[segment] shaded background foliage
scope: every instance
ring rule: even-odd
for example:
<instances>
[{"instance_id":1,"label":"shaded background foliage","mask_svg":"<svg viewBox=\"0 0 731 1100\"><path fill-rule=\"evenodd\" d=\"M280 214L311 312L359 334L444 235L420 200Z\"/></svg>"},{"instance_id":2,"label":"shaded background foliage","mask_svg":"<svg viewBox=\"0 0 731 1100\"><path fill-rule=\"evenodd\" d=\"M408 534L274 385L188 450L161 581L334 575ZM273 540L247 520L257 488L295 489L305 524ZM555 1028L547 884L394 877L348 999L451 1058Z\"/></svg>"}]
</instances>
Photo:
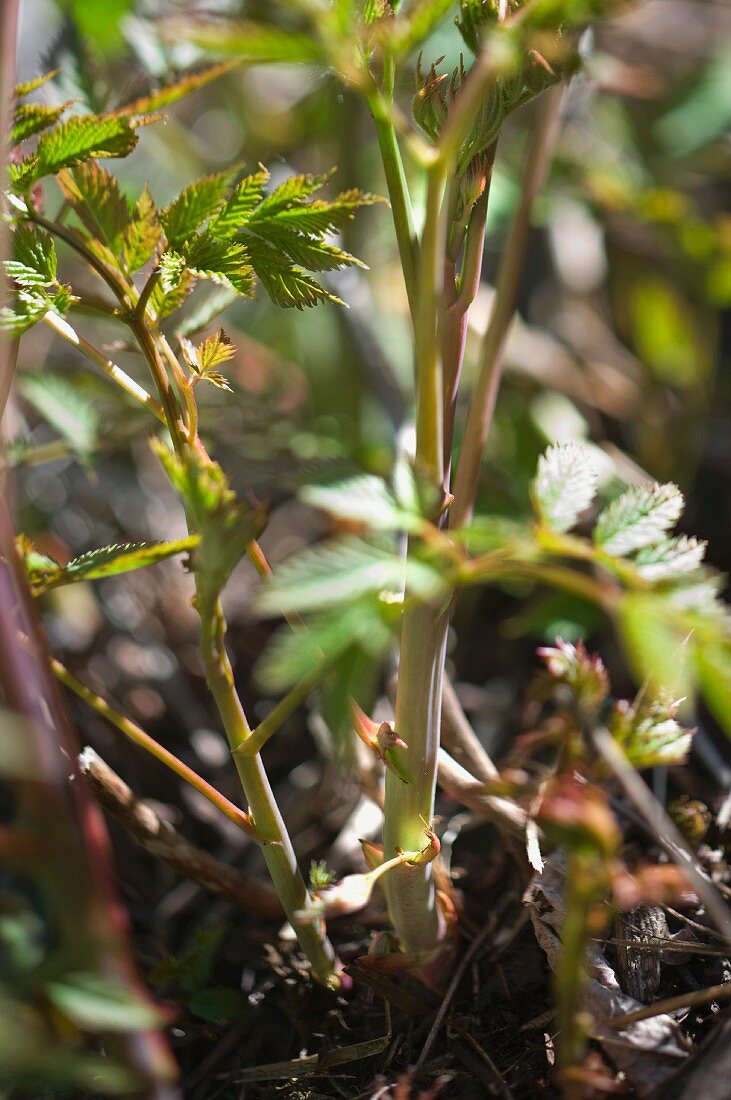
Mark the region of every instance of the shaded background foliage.
<instances>
[{"instance_id":1,"label":"shaded background foliage","mask_svg":"<svg viewBox=\"0 0 731 1100\"><path fill-rule=\"evenodd\" d=\"M592 32L597 41L588 68L573 81L559 148L538 214L507 357L507 372L481 483L480 510L523 515L537 457L548 441L591 438L630 481L641 471L679 484L689 500L683 527L709 542L709 562L731 570L731 218L724 202L730 162L731 22L726 5L702 0L647 0ZM277 310L264 296L232 305L224 322L239 351L228 370L234 398L210 389L202 403L203 427L238 492L268 504L272 518L263 543L274 562L324 532L324 521L293 499L299 486L361 469L386 474L410 398L411 362L406 303L388 215L375 205L343 230L342 244L372 268L333 275L332 289L352 304L349 313L328 304L304 313ZM20 376L7 427L20 525L43 549L64 560L102 543L183 535L175 503L146 445L139 414L38 326L23 342ZM321 172L337 164L336 187L383 191L371 126L362 104L319 70L274 66L241 66L169 110L166 124L143 130L137 152L119 164L119 178L132 195L149 178L162 205L194 176L241 162L249 172L264 162L277 182L291 170ZM45 619L55 651L234 798L236 785L224 743L210 727L185 579L176 565L167 562L146 573L54 591L44 598ZM258 980L246 932L224 936L218 928L232 913L131 848L116 832L119 871L145 965L157 965L160 988L183 1006L178 1038L184 1060L202 1056L206 1024L246 1019L246 997ZM20 80L57 65L61 73L50 94L102 111L203 60L192 45L161 39L154 26L160 16L195 14L195 4L33 0L22 7ZM461 596L448 658L466 707L490 749L497 752L522 725L520 701L535 669L534 648L557 635L588 638L611 660L615 648L592 609L570 598L515 587ZM314 710L306 723L295 717L265 752L303 861L320 856L346 815L356 788L339 778L327 732ZM261 871L259 855L190 792L121 744L99 720L77 711L83 733L137 790L157 800L172 818L185 807L200 842L247 869ZM490 203L488 248L474 326L485 326L497 259L518 193L517 183L530 109L512 116L501 139ZM272 629L249 612L254 572L243 563L225 594L237 678L252 715L262 717L272 703L257 685L254 669ZM697 767L731 786L727 747L711 724ZM448 19L436 31L426 53L456 64L461 41ZM215 3L215 11L275 19L269 3ZM121 348L114 352L130 373L142 377L139 359ZM297 1012L285 1013L295 1037Z\"/></svg>"}]
</instances>

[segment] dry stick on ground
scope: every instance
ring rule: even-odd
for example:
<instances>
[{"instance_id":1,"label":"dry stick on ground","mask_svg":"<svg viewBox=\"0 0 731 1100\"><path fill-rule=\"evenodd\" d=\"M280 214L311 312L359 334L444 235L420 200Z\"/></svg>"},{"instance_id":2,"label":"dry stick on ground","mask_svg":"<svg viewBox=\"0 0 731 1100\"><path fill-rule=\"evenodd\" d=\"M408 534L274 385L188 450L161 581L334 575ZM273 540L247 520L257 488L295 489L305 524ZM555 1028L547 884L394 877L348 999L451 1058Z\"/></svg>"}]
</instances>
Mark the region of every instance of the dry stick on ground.
<instances>
[{"instance_id":1,"label":"dry stick on ground","mask_svg":"<svg viewBox=\"0 0 731 1100\"><path fill-rule=\"evenodd\" d=\"M442 707L442 744L448 750L452 757L478 780L487 781L496 778L500 773L474 731L465 714L454 687L448 677L444 677Z\"/></svg>"},{"instance_id":2,"label":"dry stick on ground","mask_svg":"<svg viewBox=\"0 0 731 1100\"><path fill-rule=\"evenodd\" d=\"M731 997L731 981L723 984L699 990L692 991L670 998L656 1002L641 1009L615 1017L609 1023L613 1029L622 1030L639 1021L660 1015Z\"/></svg>"},{"instance_id":3,"label":"dry stick on ground","mask_svg":"<svg viewBox=\"0 0 731 1100\"><path fill-rule=\"evenodd\" d=\"M274 890L269 884L246 875L222 863L181 836L171 825L160 818L148 803L140 800L121 778L90 747L86 747L78 757L79 766L97 800L123 827L134 840L150 854L166 863L179 873L215 893L224 896L256 916L268 919L282 919L283 910Z\"/></svg>"},{"instance_id":4,"label":"dry stick on ground","mask_svg":"<svg viewBox=\"0 0 731 1100\"><path fill-rule=\"evenodd\" d=\"M512 836L524 839L525 835L526 819L525 811L512 801L489 793L485 789L484 783L475 778L443 749L440 749L438 760L438 785L457 800L496 824Z\"/></svg>"}]
</instances>

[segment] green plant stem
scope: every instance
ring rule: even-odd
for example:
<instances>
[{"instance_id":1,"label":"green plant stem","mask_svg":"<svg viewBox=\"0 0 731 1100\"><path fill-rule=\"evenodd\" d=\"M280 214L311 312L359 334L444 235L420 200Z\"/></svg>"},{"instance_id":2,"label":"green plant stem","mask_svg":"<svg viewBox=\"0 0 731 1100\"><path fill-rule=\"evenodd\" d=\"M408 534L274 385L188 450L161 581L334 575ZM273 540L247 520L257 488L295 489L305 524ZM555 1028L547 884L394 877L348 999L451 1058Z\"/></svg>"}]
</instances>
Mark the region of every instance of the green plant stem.
<instances>
[{"instance_id":1,"label":"green plant stem","mask_svg":"<svg viewBox=\"0 0 731 1100\"><path fill-rule=\"evenodd\" d=\"M225 646L225 623L219 600L206 594L202 579L197 575L197 605L201 621L201 649L208 685L222 719L238 772L258 834L261 838L263 854L280 901L317 976L326 985L339 985L339 968L332 946L320 925L297 925L296 914L311 907L312 902L296 860L290 839L278 808L259 754L248 756L236 751L253 735L234 686L233 673Z\"/></svg>"},{"instance_id":2,"label":"green plant stem","mask_svg":"<svg viewBox=\"0 0 731 1100\"><path fill-rule=\"evenodd\" d=\"M53 311L49 311L43 318L44 323L67 342L78 349L84 356L102 369L107 376L136 401L147 409L163 424L168 423L162 407L149 393L94 345L77 333L68 322Z\"/></svg>"},{"instance_id":3,"label":"green plant stem","mask_svg":"<svg viewBox=\"0 0 731 1100\"><path fill-rule=\"evenodd\" d=\"M446 213L442 203L447 174L446 167L439 160L428 170L425 218L420 258L419 285L415 331L416 381L416 461L422 473L426 475L434 486L443 489L444 464L443 443L443 398L442 367L437 330L438 308L442 286L446 240Z\"/></svg>"},{"instance_id":4,"label":"green plant stem","mask_svg":"<svg viewBox=\"0 0 731 1100\"><path fill-rule=\"evenodd\" d=\"M485 231L489 192L489 182L483 193L474 205L466 231L463 260L458 280L453 277L451 262L447 261L447 278L445 282L445 298L440 319L440 337L443 367L444 433L444 455L445 469L450 467L455 414L458 390L465 350L469 309L479 288L485 237Z\"/></svg>"},{"instance_id":5,"label":"green plant stem","mask_svg":"<svg viewBox=\"0 0 731 1100\"><path fill-rule=\"evenodd\" d=\"M201 794L240 828L254 839L261 840L249 815L236 806L205 780L135 723L120 713L105 700L72 674L60 661L51 658L51 667L57 679L127 737L154 757Z\"/></svg>"},{"instance_id":6,"label":"green plant stem","mask_svg":"<svg viewBox=\"0 0 731 1100\"><path fill-rule=\"evenodd\" d=\"M177 404L171 384L163 363L160 352L152 334L146 323L145 319L134 316L130 325L144 355L155 383L175 451L180 454L184 447L184 429L179 416Z\"/></svg>"},{"instance_id":7,"label":"green plant stem","mask_svg":"<svg viewBox=\"0 0 731 1100\"><path fill-rule=\"evenodd\" d=\"M62 240L78 254L108 285L120 302L124 311L129 311L132 307L132 301L130 289L120 277L86 248L82 240L72 230L37 213L29 211L26 216L28 220L44 228L49 232Z\"/></svg>"},{"instance_id":8,"label":"green plant stem","mask_svg":"<svg viewBox=\"0 0 731 1100\"><path fill-rule=\"evenodd\" d=\"M297 709L319 684L327 673L329 665L324 662L322 666L303 678L279 701L245 741L234 752L248 757L257 754L268 740Z\"/></svg>"},{"instance_id":9,"label":"green plant stem","mask_svg":"<svg viewBox=\"0 0 731 1100\"><path fill-rule=\"evenodd\" d=\"M481 351L478 379L470 404L456 476L454 492L455 500L450 513L450 522L453 527L463 527L471 517L485 444L490 430L500 380L503 354L508 333L515 311L519 286L529 239L534 202L542 184L559 128L563 88L556 86L546 92L525 162L518 208L514 217L499 270L493 311Z\"/></svg>"},{"instance_id":10,"label":"green plant stem","mask_svg":"<svg viewBox=\"0 0 731 1100\"><path fill-rule=\"evenodd\" d=\"M439 743L443 668L449 617L448 606L440 609L421 603L410 603L404 609L396 709L395 729L407 744L407 749L395 752L413 782L405 783L389 769L386 776L384 819L384 859L392 858L401 849L408 851L423 846L424 829L433 818ZM436 904L432 864L405 867L386 877L383 883L391 919L407 954L427 954L437 947L444 932Z\"/></svg>"},{"instance_id":11,"label":"green plant stem","mask_svg":"<svg viewBox=\"0 0 731 1100\"><path fill-rule=\"evenodd\" d=\"M415 318L417 306L417 280L419 253L418 239L415 231L411 201L401 153L393 123L388 113L384 112L380 99L370 95L367 99L373 117L388 190L398 248L411 315Z\"/></svg>"}]
</instances>

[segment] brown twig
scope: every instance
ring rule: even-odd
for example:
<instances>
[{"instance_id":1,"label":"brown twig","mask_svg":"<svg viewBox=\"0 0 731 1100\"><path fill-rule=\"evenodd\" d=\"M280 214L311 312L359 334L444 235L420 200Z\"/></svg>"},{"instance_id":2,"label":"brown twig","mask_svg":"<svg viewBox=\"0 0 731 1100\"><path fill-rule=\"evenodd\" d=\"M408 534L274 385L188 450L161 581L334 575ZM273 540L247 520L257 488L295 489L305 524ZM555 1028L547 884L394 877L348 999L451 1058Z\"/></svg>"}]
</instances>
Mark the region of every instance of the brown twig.
<instances>
[{"instance_id":1,"label":"brown twig","mask_svg":"<svg viewBox=\"0 0 731 1100\"><path fill-rule=\"evenodd\" d=\"M693 991L660 1001L632 1012L623 1014L613 1018L610 1022L612 1028L616 1030L622 1030L639 1021L682 1009L688 1008L731 997L731 981L723 984L699 990Z\"/></svg>"},{"instance_id":2,"label":"brown twig","mask_svg":"<svg viewBox=\"0 0 731 1100\"><path fill-rule=\"evenodd\" d=\"M519 806L505 798L490 794L485 789L484 783L472 776L443 749L440 749L438 764L438 785L460 802L492 821L511 835L525 838L526 814Z\"/></svg>"},{"instance_id":3,"label":"brown twig","mask_svg":"<svg viewBox=\"0 0 731 1100\"><path fill-rule=\"evenodd\" d=\"M124 828L133 839L147 852L166 863L179 873L215 893L224 896L254 915L268 919L281 919L283 912L275 892L269 884L246 875L219 861L184 838L167 822L160 818L149 804L139 799L123 780L90 747L86 747L78 757L79 766L97 800Z\"/></svg>"},{"instance_id":4,"label":"brown twig","mask_svg":"<svg viewBox=\"0 0 731 1100\"><path fill-rule=\"evenodd\" d=\"M454 687L446 676L443 685L442 708L442 743L454 759L459 763L477 779L484 781L495 779L499 774L498 769L481 743L465 714Z\"/></svg>"}]
</instances>

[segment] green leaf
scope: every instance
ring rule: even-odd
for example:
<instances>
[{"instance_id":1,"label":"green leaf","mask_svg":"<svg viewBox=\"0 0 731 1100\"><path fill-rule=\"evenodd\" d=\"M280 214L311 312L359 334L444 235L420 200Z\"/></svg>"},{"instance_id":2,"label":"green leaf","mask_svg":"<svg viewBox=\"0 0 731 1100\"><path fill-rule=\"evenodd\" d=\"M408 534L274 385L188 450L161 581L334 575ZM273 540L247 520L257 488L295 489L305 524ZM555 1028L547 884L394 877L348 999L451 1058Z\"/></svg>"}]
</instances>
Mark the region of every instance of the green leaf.
<instances>
[{"instance_id":1,"label":"green leaf","mask_svg":"<svg viewBox=\"0 0 731 1100\"><path fill-rule=\"evenodd\" d=\"M575 526L581 514L591 503L595 496L597 488L597 475L589 450L582 444L571 442L551 446L539 460L537 473L531 487L532 498L541 521L552 530L559 533L566 532Z\"/></svg>"},{"instance_id":2,"label":"green leaf","mask_svg":"<svg viewBox=\"0 0 731 1100\"><path fill-rule=\"evenodd\" d=\"M17 145L26 140L31 136L44 130L56 123L61 116L71 104L67 102L57 106L51 106L40 104L21 104L16 107L10 137L10 145Z\"/></svg>"},{"instance_id":3,"label":"green leaf","mask_svg":"<svg viewBox=\"0 0 731 1100\"><path fill-rule=\"evenodd\" d=\"M263 198L263 190L269 178L269 172L263 167L258 173L251 174L240 181L234 189L225 206L211 224L210 229L215 236L223 238L232 236L245 225L251 214Z\"/></svg>"},{"instance_id":4,"label":"green leaf","mask_svg":"<svg viewBox=\"0 0 731 1100\"><path fill-rule=\"evenodd\" d=\"M170 246L174 248L179 247L215 213L223 203L229 187L236 172L235 169L204 177L186 186L176 198L161 211L160 219Z\"/></svg>"},{"instance_id":5,"label":"green leaf","mask_svg":"<svg viewBox=\"0 0 731 1100\"><path fill-rule=\"evenodd\" d=\"M113 158L126 156L135 148L138 138L132 121L120 116L108 115L79 115L71 118L42 134L39 140L37 151L38 162L32 175L31 183L45 175L54 175L62 169L92 158L108 157Z\"/></svg>"},{"instance_id":6,"label":"green leaf","mask_svg":"<svg viewBox=\"0 0 731 1100\"><path fill-rule=\"evenodd\" d=\"M449 12L453 7L453 0L421 0L420 4L414 5L407 18L399 20L389 41L390 48L396 52L406 54L415 49L426 40L439 23Z\"/></svg>"},{"instance_id":7,"label":"green leaf","mask_svg":"<svg viewBox=\"0 0 731 1100\"><path fill-rule=\"evenodd\" d=\"M666 532L674 526L682 513L684 505L683 495L674 484L638 486L631 487L599 514L594 531L594 542L607 553L619 556L647 547L663 539Z\"/></svg>"},{"instance_id":8,"label":"green leaf","mask_svg":"<svg viewBox=\"0 0 731 1100\"><path fill-rule=\"evenodd\" d=\"M300 496L305 503L323 510L336 518L362 524L373 531L419 531L425 523L419 514L407 510L399 505L382 479L373 475L364 475L351 478L330 486L309 486L301 491Z\"/></svg>"},{"instance_id":9,"label":"green leaf","mask_svg":"<svg viewBox=\"0 0 731 1100\"><path fill-rule=\"evenodd\" d=\"M695 648L694 654L696 671L702 693L711 712L728 736L731 737L731 641L719 639L715 644L707 641Z\"/></svg>"},{"instance_id":10,"label":"green leaf","mask_svg":"<svg viewBox=\"0 0 731 1100\"><path fill-rule=\"evenodd\" d=\"M315 611L330 606L343 604L367 594L391 593L399 600L405 584L413 595L424 600L431 600L446 592L446 586L437 568L416 559L405 560L394 549L355 538L348 538L310 547L278 567L272 579L260 593L256 604L263 614Z\"/></svg>"},{"instance_id":11,"label":"green leaf","mask_svg":"<svg viewBox=\"0 0 731 1100\"><path fill-rule=\"evenodd\" d=\"M657 696L668 690L675 699L693 697L693 686L688 663L688 632L683 630L671 606L661 596L626 593L618 609L620 636L630 665L640 683L646 681L651 694Z\"/></svg>"},{"instance_id":12,"label":"green leaf","mask_svg":"<svg viewBox=\"0 0 731 1100\"><path fill-rule=\"evenodd\" d=\"M146 184L135 206L122 238L122 252L125 268L130 273L134 273L149 262L160 240L162 232L155 203Z\"/></svg>"},{"instance_id":13,"label":"green leaf","mask_svg":"<svg viewBox=\"0 0 731 1100\"><path fill-rule=\"evenodd\" d=\"M74 559L65 566L60 566L50 560L42 561L38 555L26 555L26 567L34 595L38 595L50 589L77 582L101 579L147 567L181 553L192 550L199 542L197 535L170 542L142 542L112 545L89 552ZM46 562L56 566L52 570Z\"/></svg>"},{"instance_id":14,"label":"green leaf","mask_svg":"<svg viewBox=\"0 0 731 1100\"><path fill-rule=\"evenodd\" d=\"M609 729L613 737L621 746L627 758L634 767L640 770L657 766L674 766L685 762L691 748L693 731L680 725L676 719L681 700L676 700L666 693L647 701L645 692L641 692L636 701L632 703L622 700L614 704L608 723Z\"/></svg>"},{"instance_id":15,"label":"green leaf","mask_svg":"<svg viewBox=\"0 0 731 1100\"><path fill-rule=\"evenodd\" d=\"M118 981L95 973L78 972L64 975L64 979L47 982L43 992L55 1008L82 1030L93 1033L120 1032L157 1027L166 1022L163 1013L150 1003L142 999L132 989Z\"/></svg>"},{"instance_id":16,"label":"green leaf","mask_svg":"<svg viewBox=\"0 0 731 1100\"><path fill-rule=\"evenodd\" d=\"M176 251L166 251L161 257L158 267L159 277L159 284L165 294L169 293L179 286L187 265L187 259Z\"/></svg>"},{"instance_id":17,"label":"green leaf","mask_svg":"<svg viewBox=\"0 0 731 1100\"><path fill-rule=\"evenodd\" d=\"M325 174L313 174L307 173L289 177L279 185L263 200L250 220L253 223L267 220L283 211L300 205L316 191L322 188L332 177L334 173L334 168Z\"/></svg>"},{"instance_id":18,"label":"green leaf","mask_svg":"<svg viewBox=\"0 0 731 1100\"><path fill-rule=\"evenodd\" d=\"M654 582L674 580L684 577L698 569L702 564L707 546L706 542L685 535L677 537L664 539L655 545L646 547L639 551L633 560L640 574L647 580Z\"/></svg>"},{"instance_id":19,"label":"green leaf","mask_svg":"<svg viewBox=\"0 0 731 1100\"><path fill-rule=\"evenodd\" d=\"M341 305L346 305L340 298L328 291L299 267L290 263L282 253L267 242L248 236L247 241L247 249L250 261L263 287L275 304L285 308L297 308L312 307L322 302L330 302Z\"/></svg>"},{"instance_id":20,"label":"green leaf","mask_svg":"<svg viewBox=\"0 0 731 1100\"><path fill-rule=\"evenodd\" d=\"M93 236L111 249L115 250L130 221L130 213L127 201L121 194L117 179L102 166L93 160L58 173L57 180L63 194L84 226Z\"/></svg>"},{"instance_id":21,"label":"green leaf","mask_svg":"<svg viewBox=\"0 0 731 1100\"><path fill-rule=\"evenodd\" d=\"M263 63L277 62L298 63L316 62L323 59L322 50L316 38L312 35L285 31L277 27L250 22L208 22L188 20L184 22L175 20L168 24L167 32L170 37L190 41L201 48L226 56L236 56L240 61Z\"/></svg>"},{"instance_id":22,"label":"green leaf","mask_svg":"<svg viewBox=\"0 0 731 1100\"><path fill-rule=\"evenodd\" d=\"M15 296L12 307L4 306L0 311L0 332L4 332L15 338L21 335L44 317L50 309L62 315L66 313L72 301L71 288L63 284L51 296L44 287L22 287Z\"/></svg>"},{"instance_id":23,"label":"green leaf","mask_svg":"<svg viewBox=\"0 0 731 1100\"><path fill-rule=\"evenodd\" d=\"M99 416L93 404L80 393L78 387L57 373L43 372L32 374L21 374L17 386L23 398L30 403L70 446L74 453L88 459L96 446L100 425Z\"/></svg>"},{"instance_id":24,"label":"green leaf","mask_svg":"<svg viewBox=\"0 0 731 1100\"><path fill-rule=\"evenodd\" d=\"M216 368L231 359L237 350L222 328L219 331L211 335L197 348L186 338L179 334L179 339L184 356L190 368L194 374L218 388L232 392L227 380L220 373Z\"/></svg>"},{"instance_id":25,"label":"green leaf","mask_svg":"<svg viewBox=\"0 0 731 1100\"><path fill-rule=\"evenodd\" d=\"M347 266L368 267L362 261L333 245L303 234L289 227L280 225L276 220L264 224L258 223L252 227L256 233L278 250L285 254L294 263L315 272L333 271Z\"/></svg>"},{"instance_id":26,"label":"green leaf","mask_svg":"<svg viewBox=\"0 0 731 1100\"><path fill-rule=\"evenodd\" d=\"M357 210L364 206L387 202L383 197L353 189L341 193L331 202L324 200L314 200L308 203L290 206L276 212L276 220L281 225L291 226L305 233L312 234L328 234L342 228L353 219ZM264 215L257 220L267 220Z\"/></svg>"},{"instance_id":27,"label":"green leaf","mask_svg":"<svg viewBox=\"0 0 731 1100\"><path fill-rule=\"evenodd\" d=\"M47 234L27 224L19 224L13 234L13 259L5 261L4 266L6 273L19 284L26 287L47 287L56 283L57 269L57 258L53 239Z\"/></svg>"},{"instance_id":28,"label":"green leaf","mask_svg":"<svg viewBox=\"0 0 731 1100\"><path fill-rule=\"evenodd\" d=\"M153 439L153 447L171 481L195 519L195 524L201 535L201 544L191 556L192 568L205 578L212 595L217 595L224 586L231 572L246 551L247 547L262 532L265 522L264 514L237 500L220 466L197 452L187 452L183 458L179 458L157 441Z\"/></svg>"},{"instance_id":29,"label":"green leaf","mask_svg":"<svg viewBox=\"0 0 731 1100\"><path fill-rule=\"evenodd\" d=\"M384 604L370 595L309 618L306 627L287 628L276 634L257 665L256 678L264 690L274 693L285 691L299 681L322 667L323 659L330 664L355 647L367 652L371 663L375 663L386 654L393 639L393 632L398 620L394 615L395 606Z\"/></svg>"},{"instance_id":30,"label":"green leaf","mask_svg":"<svg viewBox=\"0 0 731 1100\"><path fill-rule=\"evenodd\" d=\"M157 319L163 319L171 314L184 303L194 288L195 284L195 278L189 271L184 271L178 283L172 285L166 291L159 281L154 288L150 300L151 307Z\"/></svg>"},{"instance_id":31,"label":"green leaf","mask_svg":"<svg viewBox=\"0 0 731 1100\"><path fill-rule=\"evenodd\" d=\"M221 63L187 74L173 83L167 85L156 92L152 92L117 109L114 113L121 115L136 115L152 113L169 106L195 91L207 86L219 77L229 72L238 65L238 61L234 60Z\"/></svg>"},{"instance_id":32,"label":"green leaf","mask_svg":"<svg viewBox=\"0 0 731 1100\"><path fill-rule=\"evenodd\" d=\"M54 69L46 73L29 81L19 84L14 87L13 95L15 99L21 99L37 90L53 79L58 73L59 69Z\"/></svg>"},{"instance_id":33,"label":"green leaf","mask_svg":"<svg viewBox=\"0 0 731 1100\"><path fill-rule=\"evenodd\" d=\"M220 240L206 232L193 238L182 247L189 268L196 276L217 281L225 280L242 295L250 295L253 291L253 273L248 250L244 245L234 241Z\"/></svg>"},{"instance_id":34,"label":"green leaf","mask_svg":"<svg viewBox=\"0 0 731 1100\"><path fill-rule=\"evenodd\" d=\"M69 583L81 580L94 580L132 571L152 565L184 552L192 550L200 541L198 536L188 536L175 541L143 542L110 545L87 553L71 561L63 570L63 579L57 583Z\"/></svg>"}]
</instances>

